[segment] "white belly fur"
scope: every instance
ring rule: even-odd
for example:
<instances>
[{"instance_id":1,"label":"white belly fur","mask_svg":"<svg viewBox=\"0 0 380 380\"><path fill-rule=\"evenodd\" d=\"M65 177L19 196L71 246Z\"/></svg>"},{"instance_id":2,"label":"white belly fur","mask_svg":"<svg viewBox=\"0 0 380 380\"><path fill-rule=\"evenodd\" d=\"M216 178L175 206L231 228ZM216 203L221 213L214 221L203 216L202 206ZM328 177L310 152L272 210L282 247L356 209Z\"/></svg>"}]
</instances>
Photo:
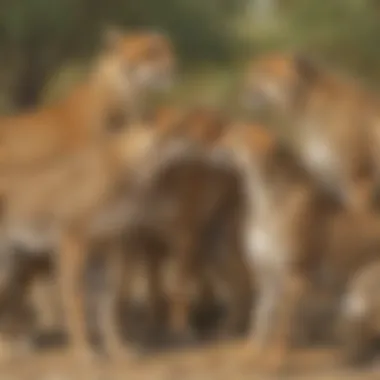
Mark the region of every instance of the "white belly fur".
<instances>
[{"instance_id":1,"label":"white belly fur","mask_svg":"<svg viewBox=\"0 0 380 380\"><path fill-rule=\"evenodd\" d=\"M282 226L283 221L280 212L273 206L271 201L268 197L268 193L264 187L260 188L260 178L254 175L250 176L251 170L246 177L248 202L249 206L244 231L244 238L247 255L254 265L272 266L283 265L287 260L287 252L286 243L283 237L284 232Z\"/></svg>"},{"instance_id":2,"label":"white belly fur","mask_svg":"<svg viewBox=\"0 0 380 380\"><path fill-rule=\"evenodd\" d=\"M309 168L318 174L322 178L326 180L330 180L336 176L338 169L339 160L334 151L330 148L328 143L323 140L322 138L314 136L308 136L304 141L303 155Z\"/></svg>"},{"instance_id":3,"label":"white belly fur","mask_svg":"<svg viewBox=\"0 0 380 380\"><path fill-rule=\"evenodd\" d=\"M274 267L285 265L289 256L287 252L288 251L286 243L283 238L283 235L279 225L269 222L264 223L257 218L253 223L249 223L246 227L245 238L247 254L252 262L259 265Z\"/></svg>"}]
</instances>

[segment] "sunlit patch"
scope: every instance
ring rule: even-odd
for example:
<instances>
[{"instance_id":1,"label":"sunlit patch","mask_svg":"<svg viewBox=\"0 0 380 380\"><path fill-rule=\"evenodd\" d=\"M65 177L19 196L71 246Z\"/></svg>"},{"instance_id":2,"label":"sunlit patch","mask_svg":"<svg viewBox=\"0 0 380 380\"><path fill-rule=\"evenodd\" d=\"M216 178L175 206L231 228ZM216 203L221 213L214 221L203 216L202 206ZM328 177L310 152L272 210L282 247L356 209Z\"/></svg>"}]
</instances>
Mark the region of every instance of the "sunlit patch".
<instances>
[{"instance_id":1,"label":"sunlit patch","mask_svg":"<svg viewBox=\"0 0 380 380\"><path fill-rule=\"evenodd\" d=\"M368 310L368 304L366 300L361 294L357 294L353 293L354 294L349 294L343 301L343 312L346 317L353 318L361 318L365 316L367 314Z\"/></svg>"},{"instance_id":2,"label":"sunlit patch","mask_svg":"<svg viewBox=\"0 0 380 380\"><path fill-rule=\"evenodd\" d=\"M310 136L305 138L305 143L304 154L312 167L316 168L322 171L326 170L328 171L332 170L335 166L336 158L335 154L325 141L319 136Z\"/></svg>"}]
</instances>

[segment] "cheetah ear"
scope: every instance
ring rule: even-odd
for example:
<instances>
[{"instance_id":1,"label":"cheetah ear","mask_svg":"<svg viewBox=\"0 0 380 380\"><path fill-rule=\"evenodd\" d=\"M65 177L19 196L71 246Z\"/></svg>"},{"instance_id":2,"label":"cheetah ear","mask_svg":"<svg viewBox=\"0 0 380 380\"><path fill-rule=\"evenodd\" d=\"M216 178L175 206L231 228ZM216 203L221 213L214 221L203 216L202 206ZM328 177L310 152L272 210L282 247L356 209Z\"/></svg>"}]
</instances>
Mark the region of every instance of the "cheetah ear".
<instances>
[{"instance_id":1,"label":"cheetah ear","mask_svg":"<svg viewBox=\"0 0 380 380\"><path fill-rule=\"evenodd\" d=\"M119 44L122 39L124 34L122 30L119 28L115 26L109 26L104 29L102 39L102 44L104 49L107 50L114 50Z\"/></svg>"},{"instance_id":2,"label":"cheetah ear","mask_svg":"<svg viewBox=\"0 0 380 380\"><path fill-rule=\"evenodd\" d=\"M309 57L305 55L300 54L296 54L294 57L295 66L297 74L304 80L307 82L309 82L313 81L318 77L319 73L319 68L315 62Z\"/></svg>"}]
</instances>

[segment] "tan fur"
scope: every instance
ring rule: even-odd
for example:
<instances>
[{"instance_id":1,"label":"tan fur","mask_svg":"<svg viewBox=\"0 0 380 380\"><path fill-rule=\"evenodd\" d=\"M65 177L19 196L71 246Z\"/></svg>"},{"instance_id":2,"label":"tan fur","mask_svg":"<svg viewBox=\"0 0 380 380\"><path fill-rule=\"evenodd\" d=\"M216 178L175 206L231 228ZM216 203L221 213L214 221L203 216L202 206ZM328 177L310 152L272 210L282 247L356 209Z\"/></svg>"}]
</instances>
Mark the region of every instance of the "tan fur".
<instances>
[{"instance_id":1,"label":"tan fur","mask_svg":"<svg viewBox=\"0 0 380 380\"><path fill-rule=\"evenodd\" d=\"M370 205L372 200L376 160L371 155L371 144L374 140L373 129L378 121L378 100L362 87L354 82L335 74L304 57L299 57L288 54L276 53L257 58L251 65L247 74L245 99L247 106L253 109L270 111L279 132L283 131L300 158L321 185L347 206L354 209L361 209Z\"/></svg>"},{"instance_id":2,"label":"tan fur","mask_svg":"<svg viewBox=\"0 0 380 380\"><path fill-rule=\"evenodd\" d=\"M62 294L62 299L70 341L72 348L82 354L91 352L87 341L84 307L83 271L93 243L109 240L107 256L107 270L112 281L110 285L111 289L107 296L103 299L101 327L103 331L106 349L117 355L122 348L114 317L115 309L114 305L119 298L122 273L117 273L123 266L123 252L118 242L126 225L130 220L132 214L129 193L129 182L139 164L153 147L154 135L150 128L137 127L116 136L104 143L89 143L79 152L28 175L13 176L3 189L2 244L19 247L30 255L48 251L53 253Z\"/></svg>"},{"instance_id":3,"label":"tan fur","mask_svg":"<svg viewBox=\"0 0 380 380\"><path fill-rule=\"evenodd\" d=\"M211 161L191 144L190 149L198 157L195 163L187 160L188 149L173 156L180 159L179 171L172 182L158 181L159 192L146 195L143 189L138 190L139 199L131 200L137 207L137 215L143 215L143 233L147 227L150 234L157 235L158 243L153 240L153 252L148 250L148 277L152 309L151 322L156 323L157 313L161 307L158 303L162 298L160 273L163 261L157 253L157 248L163 244L169 246L174 262L178 262L177 282L171 289L181 292L181 282L185 287L192 286L205 276L226 284L232 293L228 295L232 307L225 326L229 334L243 328L250 302L250 290L248 277L241 259L239 244L237 239L240 207L238 203L240 199L233 188L234 178L233 172L226 170ZM130 173L125 173L126 180L133 174L149 183L158 163L159 170L165 171L165 165L170 165L170 158L165 160L172 143L176 144L176 137L191 138L193 119L199 114L205 133L198 133L196 137L198 142L209 142L208 128L212 129L222 121L215 111L195 110L182 117L179 124L171 127L178 128L178 132L172 135L150 127L130 127L130 133L117 134L105 145L112 147L111 156L97 153L103 151L103 144L87 146L88 152L51 165L51 169L45 169L34 175L13 177L8 186L5 201L7 213L4 218L7 229L12 236L12 243L22 247L27 251L38 251L54 250L56 235L48 226L54 225L52 219L70 218L84 212L90 216L93 211L84 209L84 204L102 203L101 194L109 191L101 186L115 182L119 171L114 171L121 155L123 162L132 164ZM186 293L184 298L180 300L183 309L178 306L177 298L173 294L172 321L173 330L187 330L189 313L188 307L184 305L191 300ZM152 153L155 158L145 167L133 166L141 150L148 151L149 140L145 136L158 132L161 142ZM81 320L81 326L75 325L75 337L79 337L80 344L84 345L85 339L83 335L84 323L83 315L79 314L82 307L79 303L74 304L64 298L63 303L64 310L68 310L76 321ZM216 264L217 269L205 274L202 266L209 267L208 259L203 263L204 247L210 245L224 250L230 247L231 252L221 254ZM225 248L221 242L208 242L207 238L200 237L198 232L212 228L215 223L224 231ZM179 204L171 217L160 213L160 203L165 201L170 194L174 198L168 201ZM183 256L176 244L182 244L180 237L187 233L189 231L195 251L185 251ZM104 234L109 246L117 233L111 229L104 232L96 230L94 237L88 237L89 241L99 241L99 233ZM104 329L114 324L107 315L108 306L103 306ZM64 265L81 267L84 263L71 256ZM202 209L208 207L208 197L212 195L213 200L220 197L220 201L207 212ZM115 288L111 281L104 303L114 296ZM188 203L188 183L192 186L192 196L200 201ZM135 241L127 245L127 251L141 252ZM197 262L196 279L193 278L191 267L189 260ZM126 199L133 197L133 192L128 194L128 185L124 190ZM128 234L129 229L140 228L137 217L137 227L129 226L123 232ZM178 323L173 321L183 318L182 328L175 327ZM109 281L116 278L115 269L110 272ZM117 334L111 330L110 339L116 341ZM92 156L92 149L96 149L93 158L86 161L87 155ZM28 233L29 224L39 225ZM33 184L38 182L47 184L41 188ZM38 216L45 209L50 216ZM131 267L127 269L123 277L129 277ZM191 273L190 283L186 280L190 269ZM21 227L17 226L19 219L24 221ZM173 226L177 229L173 236L171 232ZM150 223L158 218L156 226ZM146 205L153 206L144 212ZM128 210L124 210L125 216L128 219ZM148 241L143 239L143 249ZM81 186L74 185L79 179ZM119 263L115 268L125 267ZM140 185L138 181L135 185L139 189ZM75 272L71 266L71 275ZM165 158L161 162L160 155ZM115 162L111 159L116 155ZM92 179L100 180L93 183ZM172 237L178 235L178 240ZM29 192L23 191L27 187ZM211 254L218 256L217 252Z\"/></svg>"},{"instance_id":4,"label":"tan fur","mask_svg":"<svg viewBox=\"0 0 380 380\"><path fill-rule=\"evenodd\" d=\"M378 213L370 212L363 212L359 215L335 206L324 221L325 231L325 245L323 249L323 259L319 270L313 280L314 286L307 300L299 317L299 325L305 327L304 343L308 344L337 342L336 330L341 324L337 318L340 312L339 304L346 291L346 288L358 270L368 265L379 258L380 240L380 219Z\"/></svg>"},{"instance_id":5,"label":"tan fur","mask_svg":"<svg viewBox=\"0 0 380 380\"><path fill-rule=\"evenodd\" d=\"M242 206L239 181L234 170L212 161L205 155L195 152L194 157L191 151L174 161L168 163L162 168L161 173L150 190L145 206L144 219L135 226L141 239L140 243L150 241L153 247L149 261L154 260L153 270L160 272L169 264L170 279L168 284L169 314L169 329L178 338L188 337L190 326L189 316L191 303L197 293L196 288L204 277L227 287L227 293L230 309L226 328L230 334L242 328L247 310L250 306L250 292L249 277L244 264L239 239ZM162 247L160 255L157 247Z\"/></svg>"},{"instance_id":6,"label":"tan fur","mask_svg":"<svg viewBox=\"0 0 380 380\"><path fill-rule=\"evenodd\" d=\"M156 126L152 132L158 132L162 141L169 146L173 140L174 143L178 137L187 139L190 142L197 142L201 144L208 144L212 142L211 138L215 139L219 131L225 127L222 116L215 110L209 110L205 108L196 108L189 110L175 109L180 117L177 119L174 118L174 110L171 110L171 119L167 118L164 126L163 119L158 117L166 110L161 108L156 116L155 122ZM154 305L157 305L157 297L162 297L162 295L155 296L154 294L159 294L159 283L154 279L158 277L155 272L159 265L154 257L149 258L147 268L150 273L148 279L150 285L152 301L150 303L153 307L152 312L151 321L154 326L157 322L157 313ZM41 286L36 286L36 300L38 304L39 314L42 318L41 323L46 329L46 324L44 324L44 314L48 317L57 309L57 305L50 304L46 304L46 301L40 297L37 291L41 291ZM203 162L205 164L199 163L192 175L191 171L189 179L193 178L196 182L199 176L201 176L199 181L206 181L202 176L205 172L210 171L211 175L213 173L212 168L207 168L207 162ZM173 194L180 203L176 216L178 218L183 207L185 207L184 200L179 200L184 194L184 187L183 186L178 189L183 193ZM242 320L242 306L239 310L235 306L234 309L233 314L237 315L234 321L231 317L231 323L226 324L237 326L238 322L234 322L238 319ZM199 189L197 190L200 197L202 196L202 191L207 190L207 186L211 186L206 182L202 186L202 182L196 185ZM125 148L123 140L118 137L114 144L117 149L118 145L122 151ZM129 147L127 154L134 155L134 149L141 149L140 145L136 143L135 145ZM147 179L149 182L149 176L157 169L147 167ZM17 198L18 207L23 209L25 208L24 204L21 204L19 198ZM187 180L185 175L185 179L178 178L177 182L180 183ZM193 133L192 126L197 127L196 134ZM164 216L161 224L167 223L167 222ZM30 196L35 200L35 194L31 193ZM141 250L133 246L133 250L139 251ZM247 308L246 301L243 306L245 310ZM239 327L231 327L229 330L237 329ZM47 201L46 195L43 198L43 202ZM155 285L150 284L151 280L155 281ZM151 210L147 210L146 214L151 213ZM193 239L199 239L195 234ZM59 326L59 320L54 323ZM165 147L163 147L164 157L165 155ZM126 250L131 250L129 245ZM156 245L152 250L157 250ZM151 260L155 265L150 265ZM186 163L182 166L186 169ZM206 291L206 289L202 289L201 292ZM170 131L166 128L170 126ZM179 151L179 155L184 154ZM153 194L153 198L158 197ZM189 220L184 223L190 223ZM43 297L45 292L41 293ZM158 160L159 166L161 161ZM159 304L157 307L162 308ZM204 169L201 165L205 165ZM49 248L47 247L39 247L42 248ZM214 285L211 286L215 289ZM165 129L162 129L163 125ZM38 193L39 189L36 190ZM244 283L243 279L241 282Z\"/></svg>"},{"instance_id":7,"label":"tan fur","mask_svg":"<svg viewBox=\"0 0 380 380\"><path fill-rule=\"evenodd\" d=\"M25 350L31 350L33 347L33 338L35 338L37 318L41 315L39 308L36 316L34 304L29 292L36 283L35 281L36 277L40 278L52 273L51 272L50 262L45 257L37 258L31 258L19 252L6 252L6 258L9 264L2 268L2 272L6 271L7 277L7 281L2 283L0 295L0 314L1 352L0 356L2 360L8 358L12 359L16 355L25 354ZM45 310L47 303L52 300L44 298L41 302L41 309ZM57 293L55 292L53 302L56 301ZM41 289L46 289L45 285Z\"/></svg>"},{"instance_id":8,"label":"tan fur","mask_svg":"<svg viewBox=\"0 0 380 380\"><path fill-rule=\"evenodd\" d=\"M290 340L290 330L297 308L308 286L310 276L320 263L322 250L319 243L323 241L323 219L326 215L321 207L321 200L307 174L287 148L282 146L272 134L259 125L249 125L241 124L231 128L221 143L226 151L230 151L232 159L238 164L244 177L248 203L243 230L246 253L257 279L258 297L256 308L252 322L253 346L259 356L255 358L258 366L268 366L273 369L284 364L285 356ZM256 355L251 351L247 351L251 358ZM265 352L265 357L260 356Z\"/></svg>"},{"instance_id":9,"label":"tan fur","mask_svg":"<svg viewBox=\"0 0 380 380\"><path fill-rule=\"evenodd\" d=\"M216 282L227 288L228 303L232 306L223 329L228 335L244 328L244 321L250 308L250 291L249 276L243 262L240 245L239 230L241 221L242 199L239 175L232 166L215 156L210 149L217 141L228 122L217 110L200 107L191 108L187 110L171 107L156 110L156 130L161 137L163 156L170 149L177 153L158 164L159 169L154 169L155 176L151 178L152 184L140 211L146 217L134 227L139 231L138 240L133 243L142 245L149 257L148 263L152 263L150 278L157 278L152 304L157 306L157 298L164 298L165 291L159 279L168 264L171 281L168 289L169 295L169 328L176 337L185 338L189 332L190 326L189 316L192 302L197 293L196 288L203 294L215 291Z\"/></svg>"},{"instance_id":10,"label":"tan fur","mask_svg":"<svg viewBox=\"0 0 380 380\"><path fill-rule=\"evenodd\" d=\"M51 160L78 149L89 139L101 139L114 128L125 125L127 111L128 119L146 90L160 86L165 80L169 81L174 68L173 50L169 41L166 37L154 32L128 33L117 31L108 31L104 39L104 45L87 78L70 92L68 96L55 104L19 115L0 118L0 184L17 170L30 170L35 165L42 165Z\"/></svg>"},{"instance_id":11,"label":"tan fur","mask_svg":"<svg viewBox=\"0 0 380 380\"><path fill-rule=\"evenodd\" d=\"M372 344L374 340L379 338L380 330L380 313L379 286L380 264L378 260L362 267L352 278L348 285L346 293L341 306L341 337L347 360L352 364L357 364L369 359L374 352L372 350Z\"/></svg>"},{"instance_id":12,"label":"tan fur","mask_svg":"<svg viewBox=\"0 0 380 380\"><path fill-rule=\"evenodd\" d=\"M219 109L203 106L179 107L169 106L158 108L154 116L154 123L164 136L168 138L185 138L205 147L209 147L216 142L227 128L230 122L226 116Z\"/></svg>"},{"instance_id":13,"label":"tan fur","mask_svg":"<svg viewBox=\"0 0 380 380\"><path fill-rule=\"evenodd\" d=\"M85 80L70 92L68 96L55 104L19 115L0 118L0 187L4 197L2 201L5 219L11 224L15 221L18 225L11 233L11 245L21 239L21 247L32 251L53 247L52 243L57 237L52 238L54 227L49 230L39 229L27 232L31 224L37 223L33 219L43 208L49 217L41 216L47 223L51 213L55 214L54 218L72 218L66 213L74 203L78 202L76 213L87 212L83 207L88 199L89 204L106 191L104 182L112 181L113 171L105 176L101 172L106 166L108 171L113 170L111 162L104 162L104 157L98 154L102 149L101 144L111 144L115 148L115 134L135 117L147 91L155 89L161 90L171 81L174 70L175 62L173 49L168 38L160 33L145 31L133 33L125 33L116 29L108 29L103 36L102 48L94 62L90 72ZM61 211L57 209L59 197L67 199L70 205L61 204ZM129 154L133 155L134 149L139 149L139 144L129 146ZM123 140L117 143L122 152L125 148ZM47 185L43 192L40 187L45 181ZM35 235L39 235L39 241L33 241ZM4 240L10 239L6 230ZM41 311L49 311L49 306ZM93 200L86 197L94 195ZM25 185L30 192L25 192ZM39 302L39 308L44 303Z\"/></svg>"}]
</instances>

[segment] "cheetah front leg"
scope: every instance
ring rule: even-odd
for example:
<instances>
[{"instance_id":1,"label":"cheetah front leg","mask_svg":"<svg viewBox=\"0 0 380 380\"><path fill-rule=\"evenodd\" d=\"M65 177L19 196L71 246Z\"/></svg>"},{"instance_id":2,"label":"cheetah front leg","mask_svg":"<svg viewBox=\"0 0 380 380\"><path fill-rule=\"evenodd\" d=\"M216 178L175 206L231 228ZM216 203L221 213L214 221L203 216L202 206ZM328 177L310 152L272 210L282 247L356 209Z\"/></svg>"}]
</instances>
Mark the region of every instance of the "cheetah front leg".
<instances>
[{"instance_id":1,"label":"cheetah front leg","mask_svg":"<svg viewBox=\"0 0 380 380\"><path fill-rule=\"evenodd\" d=\"M126 262L125 257L124 246L120 240L116 238L116 241L112 242L109 250L105 253L106 271L106 285L101 298L100 307L100 324L104 340L105 351L112 357L121 358L130 358L132 355L130 351L126 349L122 337L121 323L118 312L120 308L125 289L125 285L130 283L131 267Z\"/></svg>"},{"instance_id":2,"label":"cheetah front leg","mask_svg":"<svg viewBox=\"0 0 380 380\"><path fill-rule=\"evenodd\" d=\"M250 343L252 346L256 355L261 354L267 345L270 338L274 323L276 307L282 294L281 281L281 273L277 273L277 271L269 271L264 268L260 269L257 269L258 291L258 297L251 324Z\"/></svg>"},{"instance_id":3,"label":"cheetah front leg","mask_svg":"<svg viewBox=\"0 0 380 380\"><path fill-rule=\"evenodd\" d=\"M174 245L173 254L173 258L175 263L173 283L171 285L171 291L169 305L169 328L175 341L179 343L192 343L194 339L194 335L191 329L189 320L191 299L193 294L193 286L198 265L198 261L194 254L196 250L193 244L192 236L182 236L182 238L178 238L177 244Z\"/></svg>"},{"instance_id":4,"label":"cheetah front leg","mask_svg":"<svg viewBox=\"0 0 380 380\"><path fill-rule=\"evenodd\" d=\"M68 229L62 234L58 255L57 272L61 289L63 309L65 314L66 324L68 330L69 348L74 355L87 360L92 357L93 353L87 335L85 305L85 266L87 259L89 247L86 235L80 230Z\"/></svg>"},{"instance_id":5,"label":"cheetah front leg","mask_svg":"<svg viewBox=\"0 0 380 380\"><path fill-rule=\"evenodd\" d=\"M262 268L258 270L259 290L259 296L256 309L254 313L252 336L250 344L253 351L254 363L263 369L269 371L276 371L281 369L285 363L289 348L291 328L297 307L305 287L305 284L301 276L294 274L285 268Z\"/></svg>"},{"instance_id":6,"label":"cheetah front leg","mask_svg":"<svg viewBox=\"0 0 380 380\"><path fill-rule=\"evenodd\" d=\"M287 362L288 356L290 349L292 327L294 326L294 322L299 305L307 286L307 281L301 274L292 272L285 273L280 282L282 290L277 292L278 297L276 301L276 319L272 333L272 339L265 363L266 368L271 371L281 370Z\"/></svg>"}]
</instances>

